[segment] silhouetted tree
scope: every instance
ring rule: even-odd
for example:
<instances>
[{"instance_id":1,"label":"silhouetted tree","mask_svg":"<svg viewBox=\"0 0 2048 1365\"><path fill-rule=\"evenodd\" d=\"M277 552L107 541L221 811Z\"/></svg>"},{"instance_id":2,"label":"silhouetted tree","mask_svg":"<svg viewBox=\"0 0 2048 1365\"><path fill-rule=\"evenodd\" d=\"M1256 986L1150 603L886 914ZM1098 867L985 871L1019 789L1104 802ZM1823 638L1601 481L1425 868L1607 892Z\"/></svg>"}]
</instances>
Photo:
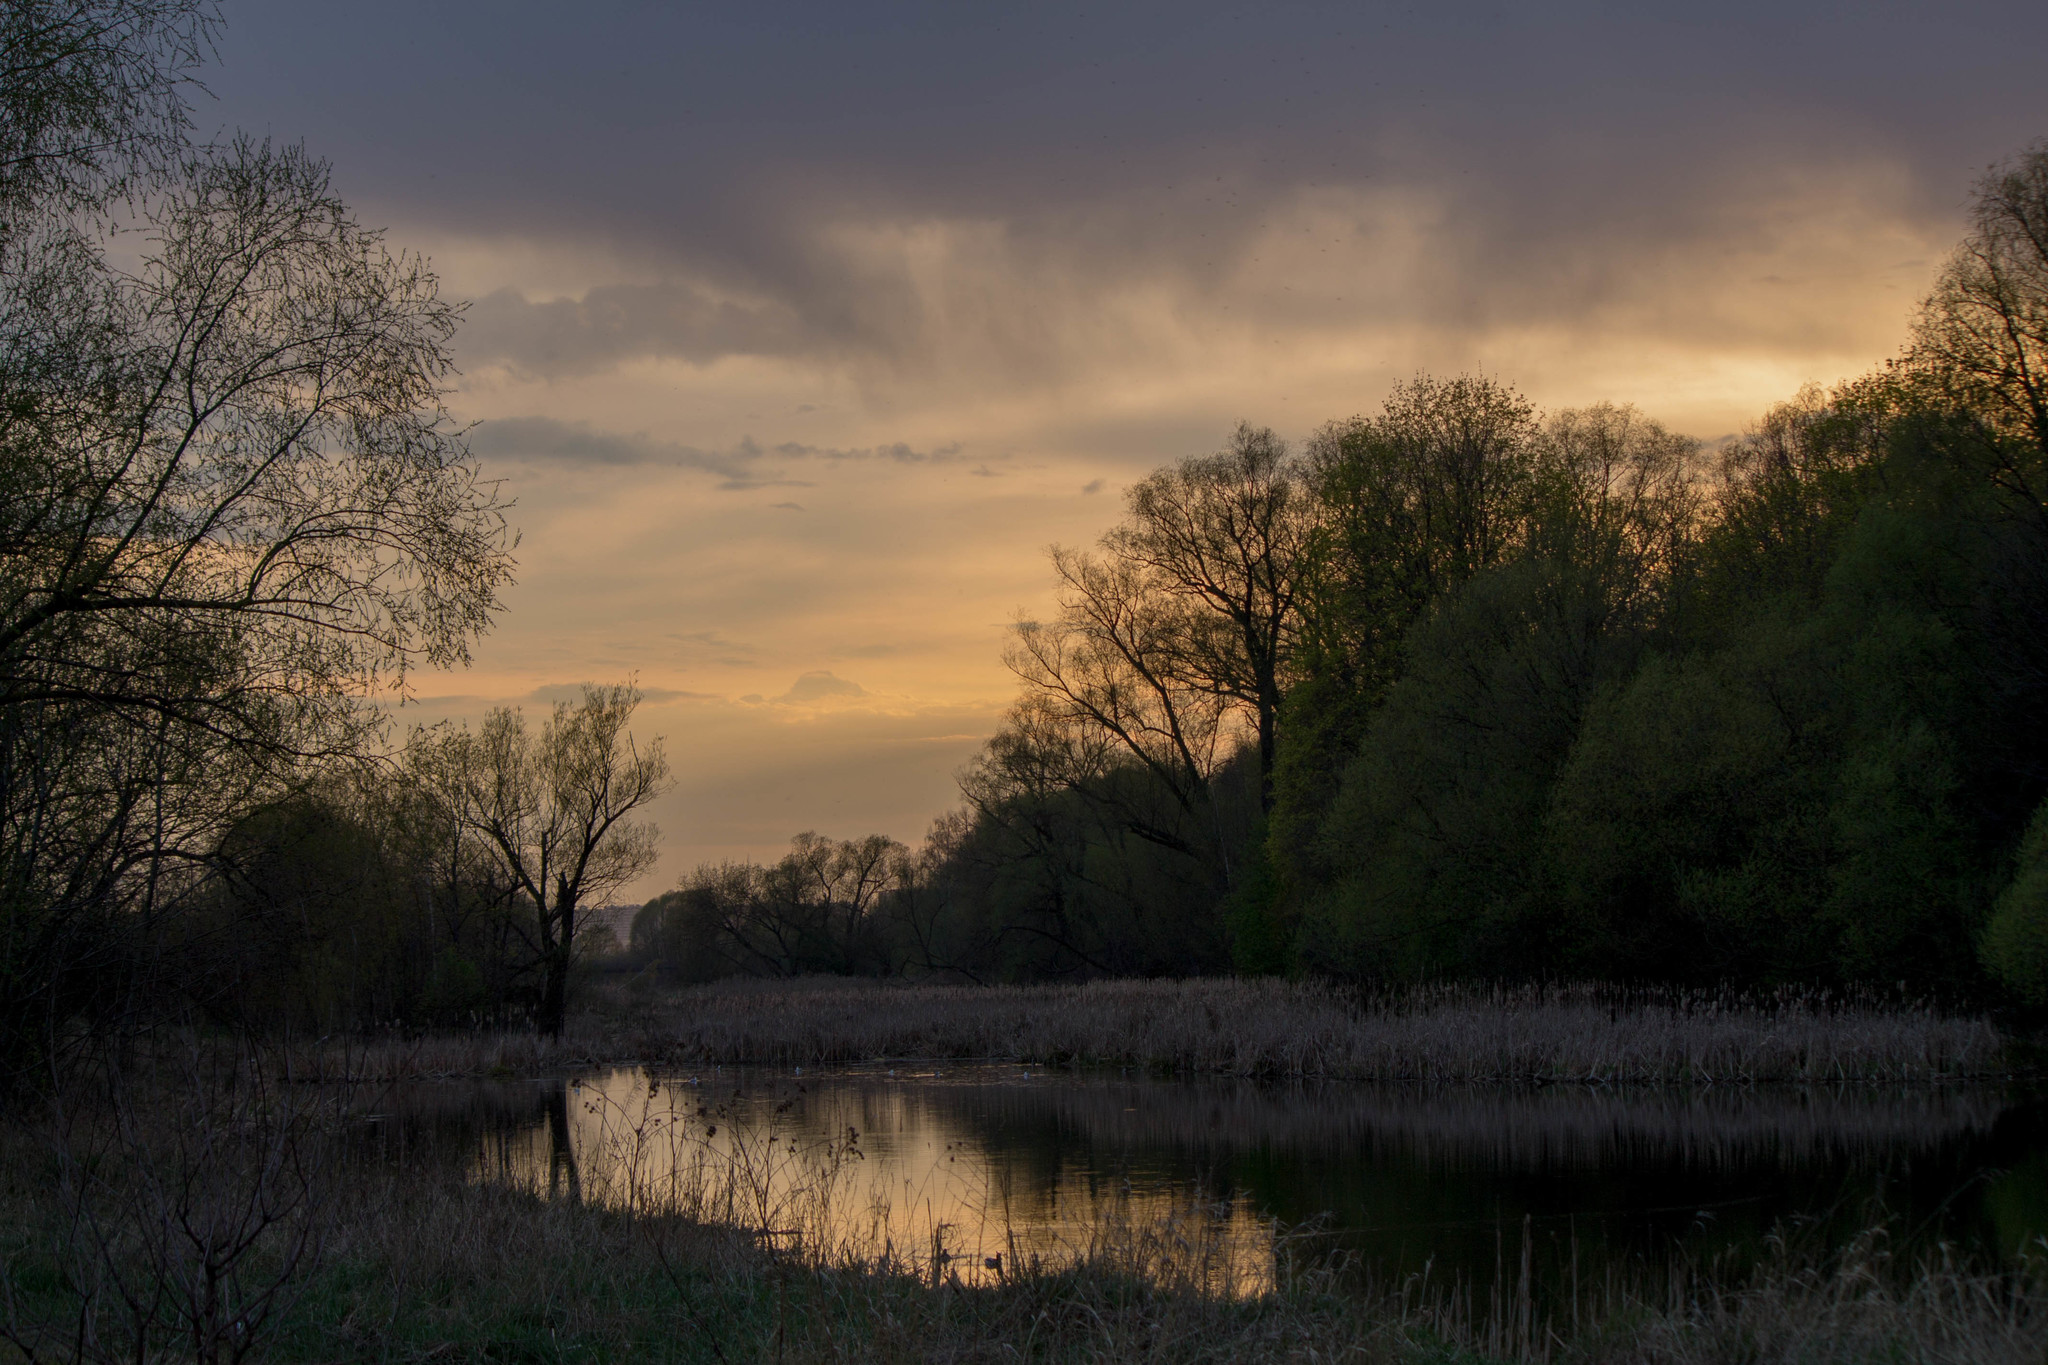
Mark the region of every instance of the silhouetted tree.
<instances>
[{"instance_id":1,"label":"silhouetted tree","mask_svg":"<svg viewBox=\"0 0 2048 1365\"><path fill-rule=\"evenodd\" d=\"M1240 423L1223 453L1180 462L1154 472L1129 492L1129 518L1103 539L1105 552L1151 572L1155 589L1183 604L1183 639L1172 671L1250 713L1260 762L1262 808L1269 806L1279 703L1290 683L1299 630L1298 601L1313 511L1297 464L1271 430Z\"/></svg>"},{"instance_id":2,"label":"silhouetted tree","mask_svg":"<svg viewBox=\"0 0 2048 1365\"><path fill-rule=\"evenodd\" d=\"M656 828L626 818L666 789L669 771L659 738L640 748L625 729L641 695L632 684L586 688L580 703L558 702L536 735L517 708L496 708L474 730L415 734L411 757L413 769L498 864L506 878L531 908L529 947L541 967L542 982L536 1019L543 1032L558 1037L565 1020L568 984L583 901L621 888L646 872L656 858Z\"/></svg>"},{"instance_id":3,"label":"silhouetted tree","mask_svg":"<svg viewBox=\"0 0 2048 1365\"><path fill-rule=\"evenodd\" d=\"M1993 469L1994 478L2036 516L2048 519L2048 324L2048 143L2043 141L1990 172L1976 184L1970 234L1949 259L1916 323L1908 365L1963 409L1976 414L2007 438Z\"/></svg>"}]
</instances>

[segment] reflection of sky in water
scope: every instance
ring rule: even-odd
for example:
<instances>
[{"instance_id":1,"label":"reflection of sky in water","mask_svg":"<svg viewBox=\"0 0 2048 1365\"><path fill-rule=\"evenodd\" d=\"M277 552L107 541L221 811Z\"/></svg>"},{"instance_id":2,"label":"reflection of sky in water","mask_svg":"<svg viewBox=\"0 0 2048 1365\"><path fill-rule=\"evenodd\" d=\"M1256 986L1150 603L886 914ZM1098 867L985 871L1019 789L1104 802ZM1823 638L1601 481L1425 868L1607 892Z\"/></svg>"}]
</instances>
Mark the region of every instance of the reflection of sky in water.
<instances>
[{"instance_id":1,"label":"reflection of sky in water","mask_svg":"<svg viewBox=\"0 0 2048 1365\"><path fill-rule=\"evenodd\" d=\"M763 1233L777 1245L799 1244L833 1259L890 1260L928 1274L935 1262L964 1280L985 1280L1025 1262L1053 1266L1089 1256L1138 1255L1148 1269L1193 1278L1219 1293L1259 1293L1272 1286L1273 1232L1243 1198L1214 1198L1183 1174L1096 1163L1071 1153L1046 1176L1002 1159L934 1100L941 1077L908 1071L898 1078L723 1072L690 1080L655 1079L632 1067L572 1082L561 1114L488 1141L477 1174L619 1207L673 1208ZM1019 1068L1004 1068L1011 1083L1025 1079Z\"/></svg>"},{"instance_id":2,"label":"reflection of sky in water","mask_svg":"<svg viewBox=\"0 0 2048 1365\"><path fill-rule=\"evenodd\" d=\"M1218 1288L1255 1292L1272 1279L1274 1223L1320 1229L1310 1245L1343 1247L1373 1274L1446 1273L1482 1283L1527 1237L1540 1276L1628 1254L1659 1264L1675 1249L1705 1258L1754 1255L1774 1230L1835 1244L1881 1218L1926 1246L1946 1240L1972 1255L2005 1256L2048 1231L2048 1164L2039 1107L1976 1088L1627 1090L1597 1087L1262 1086L1232 1081L1175 1081L990 1066L837 1069L819 1074L741 1067L649 1080L640 1069L611 1070L571 1085L499 1092L484 1145L477 1174L596 1201L672 1203L837 1255L888 1257L927 1272L937 1251L963 1277L987 1276L987 1258L1061 1260L1143 1241L1178 1258L1170 1268Z\"/></svg>"}]
</instances>

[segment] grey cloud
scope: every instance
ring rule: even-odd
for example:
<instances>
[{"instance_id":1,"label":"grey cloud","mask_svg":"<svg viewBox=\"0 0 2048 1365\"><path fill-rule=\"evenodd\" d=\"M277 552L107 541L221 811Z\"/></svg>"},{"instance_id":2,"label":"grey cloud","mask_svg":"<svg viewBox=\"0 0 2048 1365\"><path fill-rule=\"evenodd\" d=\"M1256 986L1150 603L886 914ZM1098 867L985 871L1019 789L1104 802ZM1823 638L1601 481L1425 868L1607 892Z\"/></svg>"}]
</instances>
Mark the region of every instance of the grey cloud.
<instances>
[{"instance_id":1,"label":"grey cloud","mask_svg":"<svg viewBox=\"0 0 2048 1365\"><path fill-rule=\"evenodd\" d=\"M700 630L688 632L668 632L665 637L690 646L699 646L750 654L756 652L755 646L742 642L728 639L716 630Z\"/></svg>"},{"instance_id":2,"label":"grey cloud","mask_svg":"<svg viewBox=\"0 0 2048 1365\"><path fill-rule=\"evenodd\" d=\"M772 447L774 453L792 459L817 459L834 462L849 461L884 460L900 464L943 463L959 458L963 446L957 442L935 447L927 451L919 451L902 442L873 447L851 448L819 447L789 442Z\"/></svg>"},{"instance_id":3,"label":"grey cloud","mask_svg":"<svg viewBox=\"0 0 2048 1365\"><path fill-rule=\"evenodd\" d=\"M791 501L770 504L771 510L784 510L801 512L805 510L801 504Z\"/></svg>"},{"instance_id":4,"label":"grey cloud","mask_svg":"<svg viewBox=\"0 0 2048 1365\"><path fill-rule=\"evenodd\" d=\"M802 324L792 308L774 303L748 305L716 299L688 283L616 284L592 289L579 298L531 302L515 289L501 289L471 303L460 338L461 353L469 363L503 362L531 372L562 376L599 370L624 359L642 357L673 358L701 365L732 355L789 355L807 348Z\"/></svg>"},{"instance_id":5,"label":"grey cloud","mask_svg":"<svg viewBox=\"0 0 2048 1365\"><path fill-rule=\"evenodd\" d=\"M676 642L679 654L693 662L701 660L728 666L745 667L755 663L759 652L755 646L744 642L727 639L715 629L690 632L669 632L663 638Z\"/></svg>"},{"instance_id":6,"label":"grey cloud","mask_svg":"<svg viewBox=\"0 0 2048 1365\"><path fill-rule=\"evenodd\" d=\"M658 464L699 469L722 476L729 481L749 483L756 481L761 450L749 440L725 451L709 451L680 443L655 439L644 433L609 432L585 422L566 422L544 416L497 418L481 423L471 436L471 448L479 455L550 459L564 462L613 465Z\"/></svg>"},{"instance_id":7,"label":"grey cloud","mask_svg":"<svg viewBox=\"0 0 2048 1365\"><path fill-rule=\"evenodd\" d=\"M532 704L574 703L583 699L585 683L559 683L542 685L522 695L508 697L461 693L440 694L412 698L404 709L418 709L435 713L471 711L498 706ZM681 700L717 700L716 694L659 687L640 687L642 702L657 704Z\"/></svg>"},{"instance_id":8,"label":"grey cloud","mask_svg":"<svg viewBox=\"0 0 2048 1365\"><path fill-rule=\"evenodd\" d=\"M1083 486L1080 491L1084 495L1093 495L1102 491L1106 484L1106 480L1102 478L1096 478Z\"/></svg>"},{"instance_id":9,"label":"grey cloud","mask_svg":"<svg viewBox=\"0 0 2048 1365\"><path fill-rule=\"evenodd\" d=\"M579 702L584 694L585 683L547 684L536 688L519 700L536 703ZM705 693L661 687L640 687L642 702L655 704L680 700L716 700L716 694Z\"/></svg>"},{"instance_id":10,"label":"grey cloud","mask_svg":"<svg viewBox=\"0 0 2048 1365\"><path fill-rule=\"evenodd\" d=\"M790 477L779 462L844 462L885 461L898 464L941 463L961 458L958 442L921 451L901 442L881 446L850 448L820 447L788 441L766 448L749 436L721 451L656 438L645 432L623 433L608 431L586 422L567 422L548 417L528 416L491 419L480 424L471 435L470 446L478 455L606 465L653 465L698 469L720 477L726 490L775 486L809 487L809 481ZM777 503L774 507L801 510L797 503Z\"/></svg>"},{"instance_id":11,"label":"grey cloud","mask_svg":"<svg viewBox=\"0 0 2048 1365\"><path fill-rule=\"evenodd\" d=\"M836 699L850 699L868 695L867 690L855 682L839 678L828 670L817 670L802 674L787 692L777 698L778 703L803 704Z\"/></svg>"}]
</instances>

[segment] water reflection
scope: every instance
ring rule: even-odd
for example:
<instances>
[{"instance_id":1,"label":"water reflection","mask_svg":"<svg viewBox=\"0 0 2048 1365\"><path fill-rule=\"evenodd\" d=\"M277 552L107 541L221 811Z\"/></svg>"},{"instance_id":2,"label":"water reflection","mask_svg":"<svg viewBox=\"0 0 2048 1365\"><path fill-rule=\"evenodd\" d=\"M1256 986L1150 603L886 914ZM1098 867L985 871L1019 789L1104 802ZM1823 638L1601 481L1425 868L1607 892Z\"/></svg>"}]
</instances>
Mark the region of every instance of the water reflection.
<instances>
[{"instance_id":1,"label":"water reflection","mask_svg":"<svg viewBox=\"0 0 2048 1365\"><path fill-rule=\"evenodd\" d=\"M1757 1255L1773 1231L1835 1245L1882 1218L1915 1247L1947 1241L1980 1258L2005 1259L2048 1231L2048 1156L2038 1104L1982 1089L1706 1089L1298 1086L1049 1073L1014 1066L843 1069L816 1075L740 1067L658 1078L632 1068L533 1086L421 1087L395 1098L393 1141L460 1151L474 1177L514 1181L559 1197L685 1205L773 1239L970 1278L989 1278L1031 1257L1050 1262L1163 1236L1180 1249L1182 1273L1225 1292L1255 1292L1272 1280L1275 1227L1311 1227L1315 1244L1352 1251L1363 1272L1383 1277L1423 1272L1484 1288L1529 1254L1540 1282L1620 1263L1664 1263L1675 1251L1726 1263Z\"/></svg>"}]
</instances>

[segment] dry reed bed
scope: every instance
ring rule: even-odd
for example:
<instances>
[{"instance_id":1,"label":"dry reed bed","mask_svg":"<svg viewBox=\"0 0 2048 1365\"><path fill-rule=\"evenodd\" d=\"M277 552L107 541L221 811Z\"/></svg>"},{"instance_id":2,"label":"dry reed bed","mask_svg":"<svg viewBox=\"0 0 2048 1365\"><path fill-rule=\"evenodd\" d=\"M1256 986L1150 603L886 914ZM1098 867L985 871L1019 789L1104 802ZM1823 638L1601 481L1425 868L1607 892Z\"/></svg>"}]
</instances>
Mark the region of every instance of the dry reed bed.
<instances>
[{"instance_id":1,"label":"dry reed bed","mask_svg":"<svg viewBox=\"0 0 2048 1365\"><path fill-rule=\"evenodd\" d=\"M1425 988L1371 998L1352 998L1325 985L1262 979L1208 979L1181 981L1104 981L1075 986L960 987L824 982L793 990L764 983L732 983L683 991L663 1002L631 1042L640 1059L684 1063L826 1064L889 1058L1005 1058L1034 1063L1081 1063L1251 1077L1303 1077L1438 1082L1521 1080L1564 1082L1903 1082L1991 1075L2004 1069L2002 1037L1986 1019L1944 1015L1926 1005L1851 1003L1816 994L1736 1001L1705 995L1627 992L1594 986L1506 989Z\"/></svg>"},{"instance_id":2,"label":"dry reed bed","mask_svg":"<svg viewBox=\"0 0 2048 1365\"><path fill-rule=\"evenodd\" d=\"M2007 1075L2006 1042L1988 1018L1951 1015L1925 1004L1846 1000L1819 992L1736 999L1705 993L1643 992L1598 985L1503 988L1426 987L1365 998L1316 982L1221 978L1026 986L940 986L820 979L791 982L733 981L679 990L629 1010L588 1011L558 1040L523 1032L481 1033L297 1049L291 1069L300 1077L392 1080L554 1074L607 1063L825 1065L896 1059L1003 1059L1037 1064L1122 1066L1181 1074L1419 1082L1522 1081L1569 1083L1901 1083Z\"/></svg>"}]
</instances>

